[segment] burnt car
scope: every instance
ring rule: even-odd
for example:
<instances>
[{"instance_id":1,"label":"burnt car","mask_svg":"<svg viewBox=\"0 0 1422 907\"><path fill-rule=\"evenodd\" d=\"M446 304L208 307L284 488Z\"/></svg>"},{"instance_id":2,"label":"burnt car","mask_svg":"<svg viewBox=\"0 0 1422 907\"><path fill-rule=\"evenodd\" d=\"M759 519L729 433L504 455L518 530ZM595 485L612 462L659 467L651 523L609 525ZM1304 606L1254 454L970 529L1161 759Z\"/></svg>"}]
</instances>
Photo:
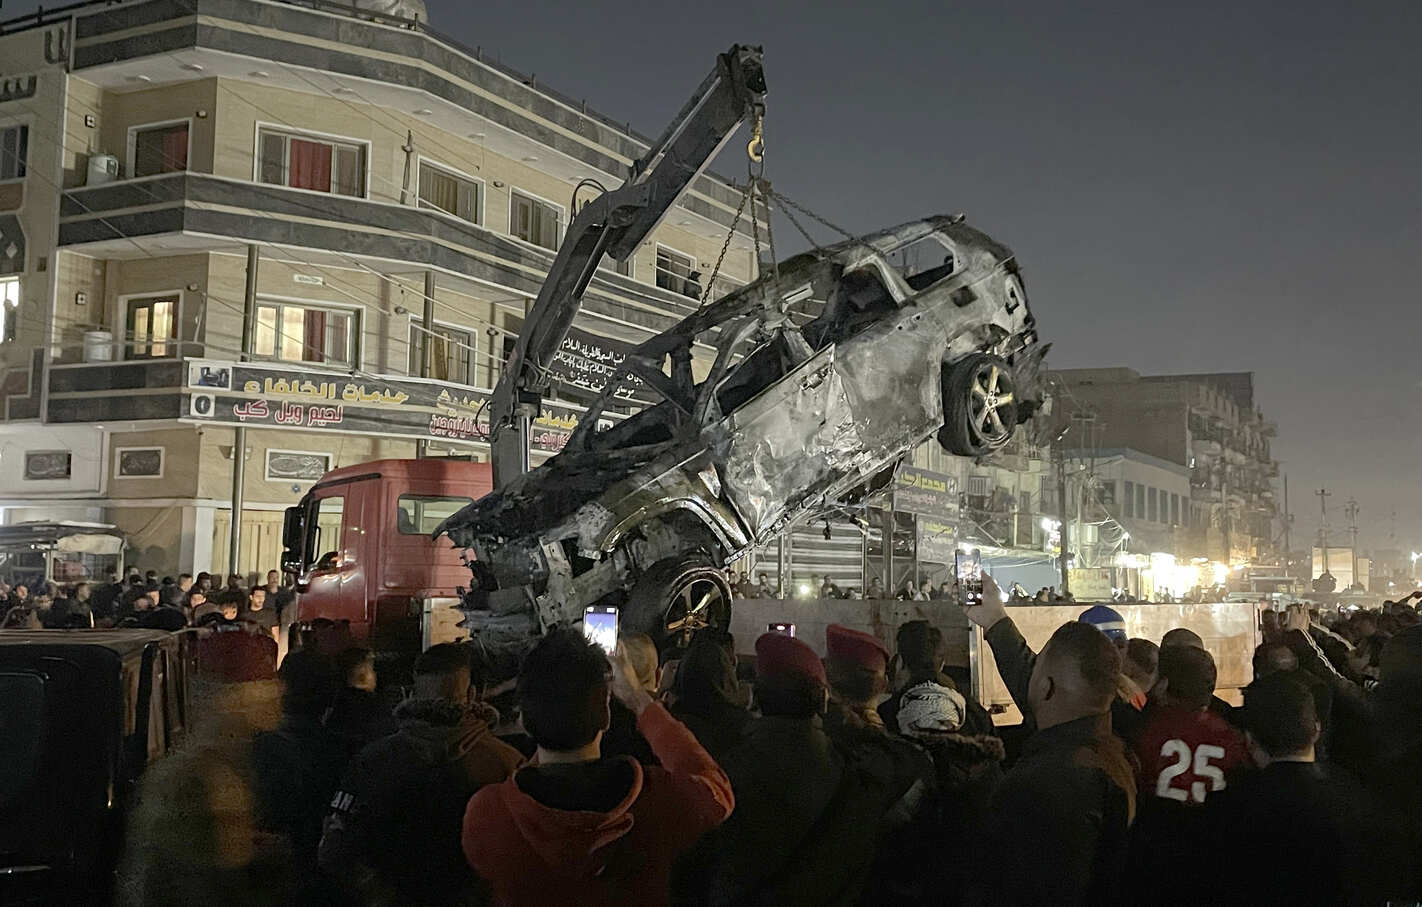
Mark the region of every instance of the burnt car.
<instances>
[{"instance_id":1,"label":"burnt car","mask_svg":"<svg viewBox=\"0 0 1422 907\"><path fill-rule=\"evenodd\" d=\"M435 530L468 551L475 582L463 598L467 626L487 647L514 647L551 626L577 622L589 604L618 604L624 630L649 633L663 643L730 620L728 565L798 522L857 503L887 484L898 462L933 435L950 453L977 458L1001 448L1044 399L1039 371L1046 347L1039 339L1012 251L955 217L937 216L802 254L636 347L576 429L565 450L509 485L456 512ZM609 418L625 388L655 393L661 401L620 422ZM694 342L718 351L709 372L697 379L690 354Z\"/></svg>"}]
</instances>

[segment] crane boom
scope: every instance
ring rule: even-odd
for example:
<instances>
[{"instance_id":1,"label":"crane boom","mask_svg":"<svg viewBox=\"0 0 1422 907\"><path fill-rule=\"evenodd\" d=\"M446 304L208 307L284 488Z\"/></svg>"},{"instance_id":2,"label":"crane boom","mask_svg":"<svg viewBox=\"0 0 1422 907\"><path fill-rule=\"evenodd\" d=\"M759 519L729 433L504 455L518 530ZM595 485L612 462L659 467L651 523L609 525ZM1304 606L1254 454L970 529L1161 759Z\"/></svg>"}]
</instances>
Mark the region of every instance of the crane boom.
<instances>
[{"instance_id":1,"label":"crane boom","mask_svg":"<svg viewBox=\"0 0 1422 907\"><path fill-rule=\"evenodd\" d=\"M574 216L491 398L491 458L496 489L527 471L529 427L550 384L548 369L567 335L591 279L605 254L621 262L633 253L746 118L763 116L766 90L760 48L738 45L718 56L716 66L646 154L632 164L626 183L587 202Z\"/></svg>"}]
</instances>

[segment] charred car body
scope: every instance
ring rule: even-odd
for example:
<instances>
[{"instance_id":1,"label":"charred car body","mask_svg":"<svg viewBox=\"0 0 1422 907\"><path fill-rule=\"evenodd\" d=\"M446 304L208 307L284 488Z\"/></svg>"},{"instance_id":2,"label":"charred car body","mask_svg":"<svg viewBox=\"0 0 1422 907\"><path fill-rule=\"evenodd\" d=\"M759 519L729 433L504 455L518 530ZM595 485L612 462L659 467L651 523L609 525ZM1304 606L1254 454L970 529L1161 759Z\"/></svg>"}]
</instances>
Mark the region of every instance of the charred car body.
<instances>
[{"instance_id":1,"label":"charred car body","mask_svg":"<svg viewBox=\"0 0 1422 907\"><path fill-rule=\"evenodd\" d=\"M724 567L799 521L852 504L886 484L899 461L934 434L948 452L966 456L983 456L1005 445L1043 399L1038 369L1047 347L1040 343L1012 251L954 217L931 217L801 255L636 347L559 455L450 517L435 532L472 551L473 588L463 595L468 627L489 647L512 649L550 626L579 621L586 605L621 605L623 627L665 639L729 620L730 596ZM660 395L661 402L609 427L599 416L629 381ZM708 375L693 379L691 344L708 344L718 351Z\"/></svg>"}]
</instances>

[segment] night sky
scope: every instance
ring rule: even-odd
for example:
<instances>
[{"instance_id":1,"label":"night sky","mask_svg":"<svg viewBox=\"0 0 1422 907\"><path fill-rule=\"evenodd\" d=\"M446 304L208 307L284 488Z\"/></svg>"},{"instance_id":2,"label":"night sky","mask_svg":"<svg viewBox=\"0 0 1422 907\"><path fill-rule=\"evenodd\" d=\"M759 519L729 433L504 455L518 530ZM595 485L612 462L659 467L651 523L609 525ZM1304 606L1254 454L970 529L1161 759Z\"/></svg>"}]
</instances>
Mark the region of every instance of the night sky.
<instances>
[{"instance_id":1,"label":"night sky","mask_svg":"<svg viewBox=\"0 0 1422 907\"><path fill-rule=\"evenodd\" d=\"M1396 547L1422 550L1422 483L1417 482L1422 313L1414 283L1422 241L1422 135L1417 98L1422 81L1422 4L1285 2L1073 4L1024 0L1015 4L707 2L693 4L548 0L429 0L431 24L619 120L656 135L710 68L715 54L738 42L764 45L769 87L767 175L778 189L853 231L870 230L929 214L960 211L1016 250L1054 367L1128 366L1147 373L1253 370L1258 403L1280 427L1274 450L1289 478L1297 548L1317 529L1319 486L1328 486L1334 527L1350 495L1362 505L1363 546L1389 547L1395 511ZM738 177L745 171L738 141L716 167ZM792 231L777 220L779 251L795 250ZM10 0L5 16L34 8Z\"/></svg>"}]
</instances>

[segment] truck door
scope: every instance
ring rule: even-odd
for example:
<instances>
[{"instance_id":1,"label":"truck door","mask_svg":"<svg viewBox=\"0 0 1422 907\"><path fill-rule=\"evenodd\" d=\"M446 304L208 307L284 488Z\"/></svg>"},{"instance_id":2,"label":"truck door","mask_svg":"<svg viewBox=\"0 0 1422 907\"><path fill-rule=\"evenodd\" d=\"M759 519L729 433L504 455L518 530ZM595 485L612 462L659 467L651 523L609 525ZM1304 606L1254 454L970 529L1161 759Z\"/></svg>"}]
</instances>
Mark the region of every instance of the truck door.
<instances>
[{"instance_id":1,"label":"truck door","mask_svg":"<svg viewBox=\"0 0 1422 907\"><path fill-rule=\"evenodd\" d=\"M324 617L363 625L368 621L366 580L367 568L364 545L369 492L377 483L352 483L317 492L310 504L307 520L305 560L311 565L301 597L300 616L303 621Z\"/></svg>"}]
</instances>

